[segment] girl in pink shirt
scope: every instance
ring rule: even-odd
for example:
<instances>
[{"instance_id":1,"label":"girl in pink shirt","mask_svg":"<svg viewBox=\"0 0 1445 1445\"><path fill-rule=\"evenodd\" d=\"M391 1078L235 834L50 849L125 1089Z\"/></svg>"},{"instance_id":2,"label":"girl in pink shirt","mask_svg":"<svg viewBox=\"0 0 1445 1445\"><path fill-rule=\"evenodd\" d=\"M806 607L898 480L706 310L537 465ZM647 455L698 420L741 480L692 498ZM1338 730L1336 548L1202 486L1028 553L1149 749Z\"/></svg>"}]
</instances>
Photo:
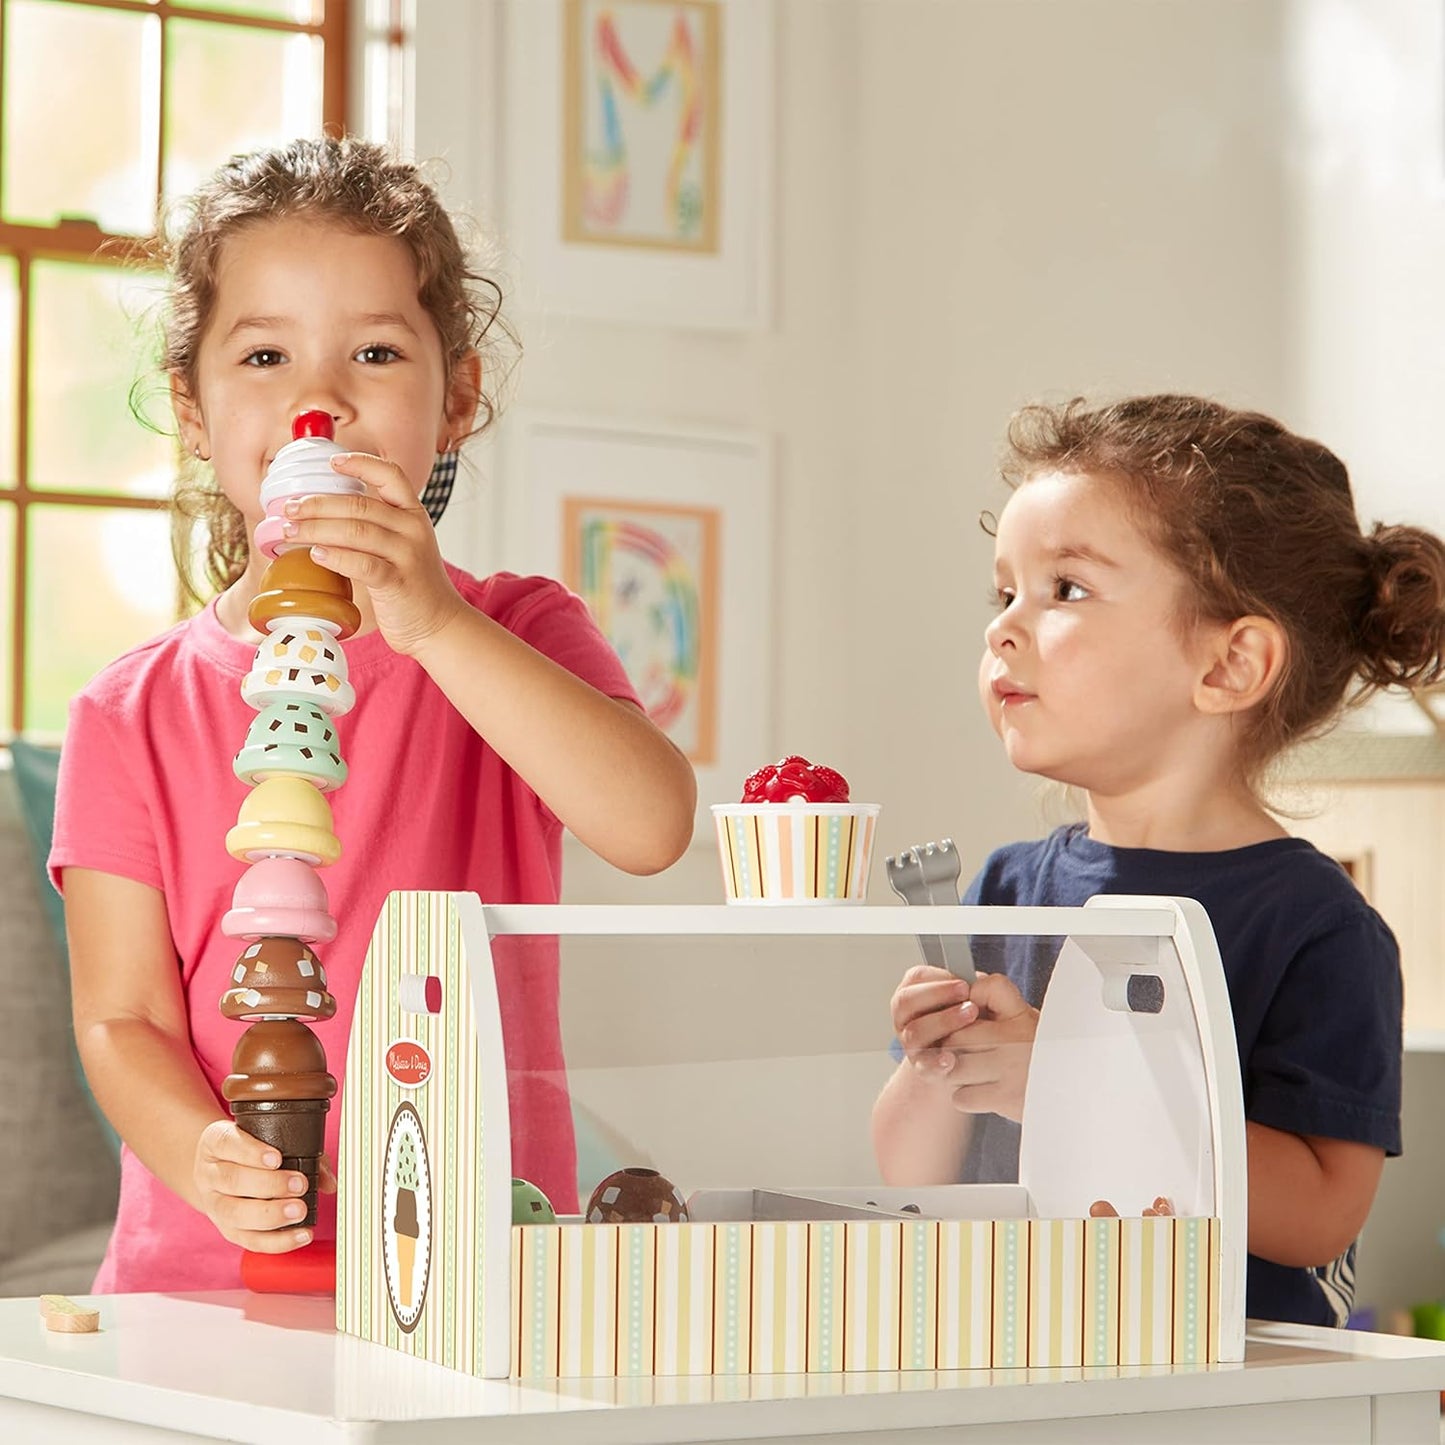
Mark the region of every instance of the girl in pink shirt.
<instances>
[{"instance_id":1,"label":"girl in pink shirt","mask_svg":"<svg viewBox=\"0 0 1445 1445\"><path fill-rule=\"evenodd\" d=\"M500 574L481 581L442 561L433 528L457 443L491 420L496 304L484 302L450 219L416 169L361 141L312 140L231 160L199 193L164 253L173 277L164 353L181 441L194 462L177 498L180 511L207 524L207 580L217 593L199 614L105 668L73 702L63 757L50 870L65 897L78 1043L93 1090L124 1141L119 1217L96 1291L236 1287L241 1250L284 1252L335 1233L325 1194L315 1229L300 1225L305 1178L233 1122L219 1092L242 1028L217 1010L244 944L220 930L245 864L227 855L225 838L249 792L231 764L255 714L239 691L262 637L246 619L268 559L248 546L262 513L260 483L300 412L325 411L343 448L332 469L365 485L362 495L312 495L285 504L285 538L351 582L362 625L343 644L356 703L337 725L351 775L328 799L343 856L323 874L337 937L318 948L337 1013L314 1027L341 1087L349 1022L371 924L391 889L468 889L493 902L556 902L564 826L616 867L646 875L675 862L690 838L696 787L688 762L643 713L617 659L577 598L553 581ZM510 954L499 965L517 1172L539 1184L561 1210L575 1209L575 1157L558 1022L556 948ZM340 1110L327 1114L326 1149L334 1157Z\"/></svg>"}]
</instances>

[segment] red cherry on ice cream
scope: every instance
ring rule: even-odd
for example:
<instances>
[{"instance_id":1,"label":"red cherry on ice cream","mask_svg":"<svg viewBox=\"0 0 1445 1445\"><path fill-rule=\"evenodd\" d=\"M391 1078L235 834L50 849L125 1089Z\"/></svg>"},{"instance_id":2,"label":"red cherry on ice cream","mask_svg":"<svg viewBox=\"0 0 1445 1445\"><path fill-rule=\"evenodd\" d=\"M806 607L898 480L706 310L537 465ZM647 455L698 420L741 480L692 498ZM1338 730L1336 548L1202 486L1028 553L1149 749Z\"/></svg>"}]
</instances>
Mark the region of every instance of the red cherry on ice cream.
<instances>
[{"instance_id":1,"label":"red cherry on ice cream","mask_svg":"<svg viewBox=\"0 0 1445 1445\"><path fill-rule=\"evenodd\" d=\"M334 431L333 420L330 414L321 410L310 410L297 415L292 424L292 439L315 437L334 440Z\"/></svg>"},{"instance_id":2,"label":"red cherry on ice cream","mask_svg":"<svg viewBox=\"0 0 1445 1445\"><path fill-rule=\"evenodd\" d=\"M749 776L745 782L741 799L742 803L786 803L800 799L812 803L846 803L849 799L848 784L841 774L829 767L812 763L800 755L790 755L774 764L766 765Z\"/></svg>"}]
</instances>

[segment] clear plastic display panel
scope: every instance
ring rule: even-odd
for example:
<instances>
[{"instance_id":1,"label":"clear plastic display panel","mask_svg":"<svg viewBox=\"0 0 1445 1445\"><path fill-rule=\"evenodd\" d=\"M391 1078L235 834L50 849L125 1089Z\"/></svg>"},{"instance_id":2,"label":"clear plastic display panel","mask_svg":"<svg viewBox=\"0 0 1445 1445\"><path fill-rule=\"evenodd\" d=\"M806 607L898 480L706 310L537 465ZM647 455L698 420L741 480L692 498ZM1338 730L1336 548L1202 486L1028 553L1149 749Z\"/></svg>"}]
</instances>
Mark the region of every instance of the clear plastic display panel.
<instances>
[{"instance_id":1,"label":"clear plastic display panel","mask_svg":"<svg viewBox=\"0 0 1445 1445\"><path fill-rule=\"evenodd\" d=\"M694 1218L803 1218L783 1194L834 1204L833 1218L871 1209L941 1218L1086 1217L1098 1201L1125 1215L1139 1215L1163 1197L1180 1213L1215 1213L1208 1093L1194 1012L1169 938L1062 938L1056 935L977 935L958 940L980 973L1008 972L1032 1008L1052 996L1033 1046L987 1039L998 1024L961 1025L950 1041L957 1062L927 1081L961 1115L968 1138L960 1160L953 1140L941 1138L935 1172L912 1180L884 1181L874 1148L873 1104L903 1060L891 1026L890 1002L905 973L923 960L914 936L638 935L492 938L508 1055L514 1173L547 1175L561 1215L584 1212L594 1187L615 1169L656 1169L696 1206ZM517 1067L528 997L545 997L551 958L556 958L565 1071ZM1029 1080L1024 1122L967 1104L1011 1079ZM558 1186L552 1132L570 1118L577 1142L576 1194ZM956 1186L1019 1185L1027 1189L963 1191Z\"/></svg>"}]
</instances>

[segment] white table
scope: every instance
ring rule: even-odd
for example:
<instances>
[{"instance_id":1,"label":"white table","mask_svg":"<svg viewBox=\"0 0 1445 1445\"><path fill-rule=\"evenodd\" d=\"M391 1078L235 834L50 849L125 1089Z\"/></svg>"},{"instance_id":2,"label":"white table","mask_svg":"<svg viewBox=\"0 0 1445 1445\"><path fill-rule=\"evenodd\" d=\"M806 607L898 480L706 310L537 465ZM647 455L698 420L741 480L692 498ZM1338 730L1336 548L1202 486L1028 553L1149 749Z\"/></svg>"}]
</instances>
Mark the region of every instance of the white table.
<instances>
[{"instance_id":1,"label":"white table","mask_svg":"<svg viewBox=\"0 0 1445 1445\"><path fill-rule=\"evenodd\" d=\"M1252 1329L1245 1363L1196 1369L1022 1370L560 1381L537 1384L473 1379L334 1332L330 1299L228 1293L100 1297L102 1332L83 1337L47 1333L34 1298L0 1300L0 1440L6 1444L227 1440L283 1445L287 1442L469 1442L578 1442L587 1445L753 1440L792 1442L838 1433L861 1445L1069 1441L1145 1442L1369 1441L1384 1445L1438 1443L1439 1391L1445 1387L1445 1344L1268 1324Z\"/></svg>"}]
</instances>

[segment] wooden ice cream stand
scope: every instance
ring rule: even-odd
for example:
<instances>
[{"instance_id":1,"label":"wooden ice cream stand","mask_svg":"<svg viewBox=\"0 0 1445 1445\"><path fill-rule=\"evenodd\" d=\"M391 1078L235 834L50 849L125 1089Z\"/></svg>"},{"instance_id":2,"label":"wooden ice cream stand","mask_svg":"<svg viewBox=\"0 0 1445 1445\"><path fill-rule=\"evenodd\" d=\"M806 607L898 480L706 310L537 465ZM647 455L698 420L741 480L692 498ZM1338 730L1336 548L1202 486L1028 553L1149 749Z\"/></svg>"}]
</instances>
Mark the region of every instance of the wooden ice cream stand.
<instances>
[{"instance_id":1,"label":"wooden ice cream stand","mask_svg":"<svg viewBox=\"0 0 1445 1445\"><path fill-rule=\"evenodd\" d=\"M1432 1342L1280 1325L1245 1324L1245 1148L1238 1068L1224 979L1207 921L1195 904L1165 899L1098 899L1085 909L927 908L489 907L468 894L394 893L377 924L354 1017L343 1098L336 1300L233 1293L103 1298L100 1334L67 1338L37 1329L34 1300L0 1301L0 1439L105 1440L627 1441L800 1440L833 1433L869 1441L1437 1441L1445 1348ZM1063 941L1030 1063L1018 1184L896 1191L764 1178L692 1194L688 1223L513 1225L506 1075L491 957L500 939L612 935L725 938L913 935L1055 935ZM1127 1217L1127 1205L1162 1194L1173 1201L1174 1217ZM1125 1218L1090 1218L1094 1199L1115 1200Z\"/></svg>"}]
</instances>

